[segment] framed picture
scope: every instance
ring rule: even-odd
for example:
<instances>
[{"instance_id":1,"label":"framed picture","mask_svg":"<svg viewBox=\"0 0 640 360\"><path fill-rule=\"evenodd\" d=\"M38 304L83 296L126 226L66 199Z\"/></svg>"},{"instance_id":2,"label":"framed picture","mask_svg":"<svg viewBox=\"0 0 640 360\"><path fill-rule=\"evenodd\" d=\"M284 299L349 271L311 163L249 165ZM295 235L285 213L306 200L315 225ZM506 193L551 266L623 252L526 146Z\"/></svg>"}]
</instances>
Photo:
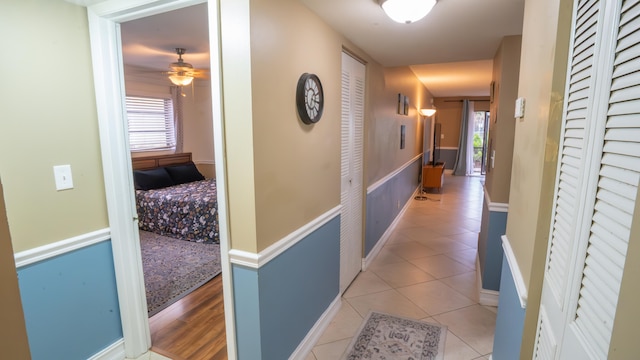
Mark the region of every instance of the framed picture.
<instances>
[{"instance_id":1,"label":"framed picture","mask_svg":"<svg viewBox=\"0 0 640 360\"><path fill-rule=\"evenodd\" d=\"M406 125L401 125L400 132L400 149L404 149L405 147Z\"/></svg>"},{"instance_id":2,"label":"framed picture","mask_svg":"<svg viewBox=\"0 0 640 360\"><path fill-rule=\"evenodd\" d=\"M490 103L493 103L494 101L495 85L495 81L492 81L490 85Z\"/></svg>"},{"instance_id":3,"label":"framed picture","mask_svg":"<svg viewBox=\"0 0 640 360\"><path fill-rule=\"evenodd\" d=\"M407 96L404 96L404 104L403 113L404 115L408 115L409 111L409 100Z\"/></svg>"}]
</instances>

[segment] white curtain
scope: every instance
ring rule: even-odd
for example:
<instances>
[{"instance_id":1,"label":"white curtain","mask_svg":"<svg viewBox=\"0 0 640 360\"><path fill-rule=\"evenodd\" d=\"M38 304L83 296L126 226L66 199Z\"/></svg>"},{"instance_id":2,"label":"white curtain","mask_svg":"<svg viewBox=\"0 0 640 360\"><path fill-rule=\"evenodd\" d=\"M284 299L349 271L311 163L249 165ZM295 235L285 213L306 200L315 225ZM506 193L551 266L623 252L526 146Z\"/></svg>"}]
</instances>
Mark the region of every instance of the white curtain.
<instances>
[{"instance_id":1,"label":"white curtain","mask_svg":"<svg viewBox=\"0 0 640 360\"><path fill-rule=\"evenodd\" d=\"M473 158L473 144L474 122L474 105L473 101L463 100L462 113L460 132L458 147L458 152L455 164L454 163L453 174L456 175L467 176L473 174L474 169Z\"/></svg>"},{"instance_id":2,"label":"white curtain","mask_svg":"<svg viewBox=\"0 0 640 360\"><path fill-rule=\"evenodd\" d=\"M170 89L171 94L173 103L174 125L176 141L175 148L175 153L183 153L183 106L182 86L171 86Z\"/></svg>"}]
</instances>

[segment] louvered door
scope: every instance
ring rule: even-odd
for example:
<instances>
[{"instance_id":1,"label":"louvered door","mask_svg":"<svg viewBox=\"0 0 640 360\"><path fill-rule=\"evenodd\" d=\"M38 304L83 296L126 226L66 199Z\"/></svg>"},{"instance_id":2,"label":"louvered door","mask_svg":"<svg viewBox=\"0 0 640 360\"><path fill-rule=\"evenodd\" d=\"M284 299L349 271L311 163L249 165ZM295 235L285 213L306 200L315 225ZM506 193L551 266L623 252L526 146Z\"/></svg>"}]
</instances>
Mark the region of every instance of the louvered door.
<instances>
[{"instance_id":1,"label":"louvered door","mask_svg":"<svg viewBox=\"0 0 640 360\"><path fill-rule=\"evenodd\" d=\"M342 83L341 158L341 203L342 207L340 231L340 289L342 293L347 288L361 270L363 238L362 233L363 159L364 92L365 88L365 66L347 54L342 53Z\"/></svg>"},{"instance_id":2,"label":"louvered door","mask_svg":"<svg viewBox=\"0 0 640 360\"><path fill-rule=\"evenodd\" d=\"M564 126L553 220L543 291L535 357L541 359L607 359L625 260L640 173L640 42L640 0L627 1L580 1L576 4L572 60L570 64ZM588 66L582 65L584 69L591 68L588 82L578 86L584 79L572 79L583 70L576 68L581 54L582 60L591 59ZM577 120L573 103L578 97L586 100ZM588 44L593 50L586 58L580 44Z\"/></svg>"}]
</instances>

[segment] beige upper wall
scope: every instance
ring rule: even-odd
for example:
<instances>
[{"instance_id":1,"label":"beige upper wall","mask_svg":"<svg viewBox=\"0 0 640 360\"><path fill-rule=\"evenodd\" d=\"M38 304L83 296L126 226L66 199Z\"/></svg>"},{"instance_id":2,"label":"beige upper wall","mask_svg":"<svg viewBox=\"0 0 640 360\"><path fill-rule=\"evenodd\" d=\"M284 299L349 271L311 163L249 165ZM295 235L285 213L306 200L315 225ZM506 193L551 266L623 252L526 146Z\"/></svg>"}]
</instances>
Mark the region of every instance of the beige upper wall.
<instances>
[{"instance_id":1,"label":"beige upper wall","mask_svg":"<svg viewBox=\"0 0 640 360\"><path fill-rule=\"evenodd\" d=\"M87 18L85 8L60 1L30 0L0 3L0 33L4 34L3 47L11 52L10 56L0 56L0 67L14 70L16 62L22 71L6 71L4 75L8 85L0 88L0 96L3 100L3 119L0 123L0 174L4 187L8 221L11 231L14 252L23 251L107 227L107 211L103 181ZM53 165L71 164L74 189L62 191L55 190Z\"/></svg>"},{"instance_id":2,"label":"beige upper wall","mask_svg":"<svg viewBox=\"0 0 640 360\"><path fill-rule=\"evenodd\" d=\"M367 62L367 85L365 117L365 185L383 177L422 152L421 122L414 107L425 102L429 94L408 68L383 69L326 24L310 10L295 0L255 0L250 2L250 36L251 100L252 136L237 133L227 140L227 145L237 141L253 141L252 160L255 182L252 186L255 192L255 248L248 237L234 238L233 247L259 252L329 210L340 205L341 54L344 46ZM295 105L295 90L298 79L305 72L317 74L322 82L325 96L325 105L322 119L314 125L305 125L298 118ZM410 98L411 108L409 116L396 116L397 92L402 92ZM401 123L406 125L406 146L404 150L399 149ZM228 127L232 120L228 111L225 121ZM233 181L238 173L228 180L233 187ZM309 46L309 38L314 38L313 46ZM225 67L225 79L230 75Z\"/></svg>"},{"instance_id":3,"label":"beige upper wall","mask_svg":"<svg viewBox=\"0 0 640 360\"><path fill-rule=\"evenodd\" d=\"M487 168L485 179L485 186L492 202L508 203L513 149L515 123L514 114L518 88L518 81L520 62L521 36L510 36L503 39L493 60L494 99L490 106L490 117ZM492 168L491 163L492 151L496 151Z\"/></svg>"},{"instance_id":4,"label":"beige upper wall","mask_svg":"<svg viewBox=\"0 0 640 360\"><path fill-rule=\"evenodd\" d=\"M506 233L514 252L520 270L527 287L527 305L521 350L521 358L531 358L533 351L548 241L554 187L557 168L558 145L564 98L572 0L545 0L525 2L525 8L518 95L526 100L525 118L516 121L509 203L509 214Z\"/></svg>"},{"instance_id":5,"label":"beige upper wall","mask_svg":"<svg viewBox=\"0 0 640 360\"><path fill-rule=\"evenodd\" d=\"M522 274L527 285L531 274L533 248L535 243L537 221L542 184L543 164L545 157L547 130L549 123L549 112L552 105L562 104L563 93L553 93L552 81L554 73L559 4L559 0L548 0L536 2L527 2L525 6L520 73L518 95L526 99L526 112L523 118L516 120L509 209L509 215L506 232L516 256Z\"/></svg>"},{"instance_id":6,"label":"beige upper wall","mask_svg":"<svg viewBox=\"0 0 640 360\"><path fill-rule=\"evenodd\" d=\"M462 99L474 100L474 109L477 111L490 111L489 101L489 97L447 97L445 98L435 98L434 103L436 107L437 111L435 116L436 122L441 124L441 135L445 135L441 140L441 147L450 148L457 148L459 144L460 130L460 126L462 114ZM488 83L486 87L490 87Z\"/></svg>"},{"instance_id":7,"label":"beige upper wall","mask_svg":"<svg viewBox=\"0 0 640 360\"><path fill-rule=\"evenodd\" d=\"M255 177L258 251L262 250L340 203L340 170L341 38L309 10L297 1L283 0L253 0L251 4L251 49ZM325 99L324 111L320 122L307 126L298 119L295 103L297 80L304 73L315 73L322 82ZM311 47L308 39L314 39Z\"/></svg>"},{"instance_id":8,"label":"beige upper wall","mask_svg":"<svg viewBox=\"0 0 640 360\"><path fill-rule=\"evenodd\" d=\"M369 111L366 117L366 156L366 185L369 186L397 169L415 157L423 152L423 118L418 114L418 109L428 106L433 98L429 91L420 83L413 72L407 67L384 68L372 62L368 64L367 73L368 88L367 107ZM399 93L409 98L409 108L408 115L401 115L397 113ZM404 149L400 149L400 129L404 124L406 133Z\"/></svg>"}]
</instances>

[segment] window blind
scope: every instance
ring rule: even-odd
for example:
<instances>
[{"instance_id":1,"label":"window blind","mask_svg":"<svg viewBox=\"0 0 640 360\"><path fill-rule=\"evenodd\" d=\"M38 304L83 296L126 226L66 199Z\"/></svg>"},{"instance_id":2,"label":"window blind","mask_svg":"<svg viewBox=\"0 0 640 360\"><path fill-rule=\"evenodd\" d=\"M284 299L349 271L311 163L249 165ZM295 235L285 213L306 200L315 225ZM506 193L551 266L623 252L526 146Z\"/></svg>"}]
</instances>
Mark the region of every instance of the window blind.
<instances>
[{"instance_id":1,"label":"window blind","mask_svg":"<svg viewBox=\"0 0 640 360\"><path fill-rule=\"evenodd\" d=\"M175 148L176 141L175 136L173 108L172 100L168 98L140 97L134 96L126 96L126 103L130 149L134 151L163 150L167 150Z\"/></svg>"}]
</instances>

